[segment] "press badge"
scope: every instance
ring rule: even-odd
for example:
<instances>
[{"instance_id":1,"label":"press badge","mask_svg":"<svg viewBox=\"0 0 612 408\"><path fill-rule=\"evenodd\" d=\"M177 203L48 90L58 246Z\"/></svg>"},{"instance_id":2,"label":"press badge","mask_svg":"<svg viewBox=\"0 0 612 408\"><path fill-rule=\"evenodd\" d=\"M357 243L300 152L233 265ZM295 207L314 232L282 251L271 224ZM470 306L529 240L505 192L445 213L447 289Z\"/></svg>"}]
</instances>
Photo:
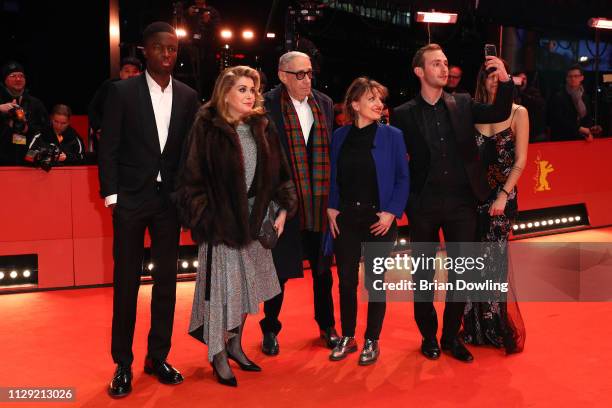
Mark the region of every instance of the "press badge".
<instances>
[{"instance_id":1,"label":"press badge","mask_svg":"<svg viewBox=\"0 0 612 408\"><path fill-rule=\"evenodd\" d=\"M26 145L26 136L19 134L14 133L12 139L12 143L18 145Z\"/></svg>"}]
</instances>

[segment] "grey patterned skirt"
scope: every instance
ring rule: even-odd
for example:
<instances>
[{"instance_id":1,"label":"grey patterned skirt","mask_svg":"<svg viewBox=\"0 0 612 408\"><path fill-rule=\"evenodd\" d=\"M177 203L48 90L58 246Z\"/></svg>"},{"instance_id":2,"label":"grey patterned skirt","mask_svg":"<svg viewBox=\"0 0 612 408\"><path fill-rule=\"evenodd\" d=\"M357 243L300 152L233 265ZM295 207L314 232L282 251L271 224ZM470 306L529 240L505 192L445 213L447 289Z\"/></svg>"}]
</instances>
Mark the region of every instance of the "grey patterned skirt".
<instances>
[{"instance_id":1,"label":"grey patterned skirt","mask_svg":"<svg viewBox=\"0 0 612 408\"><path fill-rule=\"evenodd\" d=\"M254 241L242 249L231 248L222 244L210 247L205 243L199 246L198 257L199 265L197 275L189 332L192 336L208 345L208 357L211 362L214 355L224 350L226 341L234 336L245 314L256 314L260 303L273 297L280 293L280 287L272 259L271 251L263 248L258 241ZM208 257L212 253L210 264Z\"/></svg>"}]
</instances>

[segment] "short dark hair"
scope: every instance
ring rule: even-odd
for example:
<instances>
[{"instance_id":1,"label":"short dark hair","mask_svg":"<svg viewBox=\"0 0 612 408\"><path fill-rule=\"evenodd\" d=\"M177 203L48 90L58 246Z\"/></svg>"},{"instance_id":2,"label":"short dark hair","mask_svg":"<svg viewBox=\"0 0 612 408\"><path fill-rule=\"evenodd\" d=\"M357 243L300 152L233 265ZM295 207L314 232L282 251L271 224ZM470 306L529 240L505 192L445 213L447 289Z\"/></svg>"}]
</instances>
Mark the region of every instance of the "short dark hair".
<instances>
[{"instance_id":1,"label":"short dark hair","mask_svg":"<svg viewBox=\"0 0 612 408\"><path fill-rule=\"evenodd\" d=\"M442 50L440 45L433 43L431 43L425 46L424 46L417 50L413 58L412 63L413 68L419 67L424 68L424 54L431 51Z\"/></svg>"},{"instance_id":2,"label":"short dark hair","mask_svg":"<svg viewBox=\"0 0 612 408\"><path fill-rule=\"evenodd\" d=\"M176 32L174 28L169 24L161 21L157 21L152 23L147 26L143 32L143 44L147 44L148 41L156 34L162 32L166 32L172 34L176 36Z\"/></svg>"},{"instance_id":3,"label":"short dark hair","mask_svg":"<svg viewBox=\"0 0 612 408\"><path fill-rule=\"evenodd\" d=\"M142 64L140 60L138 58L134 57L126 57L121 60L120 66L121 70L125 65L132 65L138 68L139 71L142 71Z\"/></svg>"},{"instance_id":4,"label":"short dark hair","mask_svg":"<svg viewBox=\"0 0 612 408\"><path fill-rule=\"evenodd\" d=\"M573 65L572 65L566 70L566 74L570 72L571 71L576 70L580 71L581 75L584 75L584 71L582 67L580 65L576 64Z\"/></svg>"},{"instance_id":5,"label":"short dark hair","mask_svg":"<svg viewBox=\"0 0 612 408\"><path fill-rule=\"evenodd\" d=\"M72 116L72 111L70 107L64 104L57 104L52 108L51 115L61 115L65 116L69 118Z\"/></svg>"},{"instance_id":6,"label":"short dark hair","mask_svg":"<svg viewBox=\"0 0 612 408\"><path fill-rule=\"evenodd\" d=\"M388 96L388 92L387 88L378 82L367 77L357 77L351 84L347 90L344 101L343 109L346 116L354 123L357 119L357 114L352 106L352 102L359 100L363 95L374 90L377 90L383 100Z\"/></svg>"}]
</instances>

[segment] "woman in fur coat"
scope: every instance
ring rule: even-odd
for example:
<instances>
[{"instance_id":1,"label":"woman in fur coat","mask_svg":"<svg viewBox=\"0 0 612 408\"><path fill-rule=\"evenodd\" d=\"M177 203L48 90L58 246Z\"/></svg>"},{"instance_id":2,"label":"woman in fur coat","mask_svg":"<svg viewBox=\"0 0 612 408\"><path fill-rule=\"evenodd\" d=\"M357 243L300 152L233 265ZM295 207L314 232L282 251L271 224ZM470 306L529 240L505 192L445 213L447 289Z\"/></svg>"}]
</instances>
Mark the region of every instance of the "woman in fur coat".
<instances>
[{"instance_id":1,"label":"woman in fur coat","mask_svg":"<svg viewBox=\"0 0 612 408\"><path fill-rule=\"evenodd\" d=\"M226 385L236 386L237 382L227 359L235 361L241 369L248 371L262 370L245 355L241 342L246 315L258 313L258 304L277 295L280 289L270 250L264 249L257 238L269 204L272 200L281 208L273 222L278 235L282 234L285 220L295 213L297 205L296 191L274 127L265 115L259 90L260 80L256 70L243 65L225 69L217 79L211 99L198 113L186 145L182 165L174 198L182 225L190 229L194 240L199 245L198 258L199 262L189 334L208 345L208 357L219 382Z\"/></svg>"}]
</instances>

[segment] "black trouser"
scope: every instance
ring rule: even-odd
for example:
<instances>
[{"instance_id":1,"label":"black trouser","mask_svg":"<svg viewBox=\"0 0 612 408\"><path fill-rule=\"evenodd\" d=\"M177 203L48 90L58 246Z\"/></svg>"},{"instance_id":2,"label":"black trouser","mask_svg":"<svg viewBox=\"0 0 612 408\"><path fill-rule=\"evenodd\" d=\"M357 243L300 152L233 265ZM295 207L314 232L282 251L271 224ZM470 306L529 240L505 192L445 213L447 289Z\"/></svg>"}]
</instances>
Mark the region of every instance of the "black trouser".
<instances>
[{"instance_id":1,"label":"black trouser","mask_svg":"<svg viewBox=\"0 0 612 408\"><path fill-rule=\"evenodd\" d=\"M129 209L119 206L115 207L113 213L113 233L114 279L112 335L111 351L114 362L118 364L129 365L133 362L132 344L136 319L137 301L143 262L145 229L148 228L151 239L151 260L154 266L151 272L154 282L152 291L151 310L151 325L148 337L148 354L152 359L165 360L170 350L175 305L178 250L180 230L175 209L160 192L157 197L146 202L137 209Z\"/></svg>"},{"instance_id":2,"label":"black trouser","mask_svg":"<svg viewBox=\"0 0 612 408\"><path fill-rule=\"evenodd\" d=\"M355 333L357 313L357 293L359 269L359 264L362 253L362 243L377 242L390 243L376 256L387 257L397 236L397 228L395 220L387 233L382 236L376 236L370 233L370 226L378 221L376 206L368 205L345 205L339 209L340 213L336 220L340 232L334 242L334 249L339 279L342 336L354 337ZM384 274L374 275L372 265L368 265L368 256L366 256L365 273L365 286L369 295L367 324L365 338L373 340L379 339L386 310L386 299L384 291L375 291L373 287L374 280L384 279Z\"/></svg>"},{"instance_id":3,"label":"black trouser","mask_svg":"<svg viewBox=\"0 0 612 408\"><path fill-rule=\"evenodd\" d=\"M312 274L313 283L314 305L314 311L315 319L320 329L324 330L335 325L332 291L333 280L330 268L326 265L319 265L324 262L321 251L321 233L309 231L301 231L302 247L306 258L309 262ZM264 302L264 309L265 317L260 322L262 332L271 332L278 334L282 327L279 317L284 297L285 287L286 280L280 280L281 293L268 301Z\"/></svg>"},{"instance_id":4,"label":"black trouser","mask_svg":"<svg viewBox=\"0 0 612 408\"><path fill-rule=\"evenodd\" d=\"M439 241L439 230L442 229L447 247L448 256L452 258L461 256L453 242L474 242L476 238L477 223L476 206L476 201L471 192L456 194L424 192L419 204L413 209L407 208L409 220L410 238L413 243L425 242L430 243ZM436 339L438 325L437 315L433 302L435 291L425 291L415 290L415 297L414 306L415 320L424 339ZM443 320L442 342L450 342L455 339L459 331L465 303L460 301L453 301L453 291L447 291ZM433 281L435 270L431 269L419 269L413 277L418 286L420 280ZM435 257L435 247L431 245L421 247L417 245L416 247L422 249L422 253L417 254L413 252L412 256ZM448 270L448 282L455 283L455 272Z\"/></svg>"}]
</instances>

